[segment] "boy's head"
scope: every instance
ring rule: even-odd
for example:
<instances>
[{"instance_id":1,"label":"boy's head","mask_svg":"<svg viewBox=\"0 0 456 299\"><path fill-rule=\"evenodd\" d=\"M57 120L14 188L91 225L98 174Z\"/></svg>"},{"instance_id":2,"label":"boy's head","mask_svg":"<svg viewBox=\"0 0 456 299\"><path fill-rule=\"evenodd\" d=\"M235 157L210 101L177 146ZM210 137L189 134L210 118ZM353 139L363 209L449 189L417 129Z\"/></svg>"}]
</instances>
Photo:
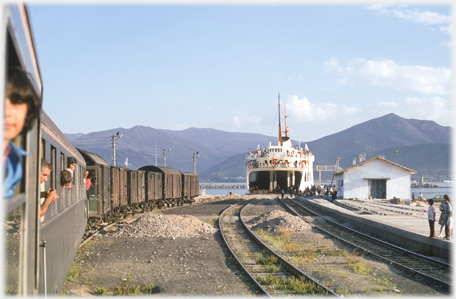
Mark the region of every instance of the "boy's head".
<instances>
[{"instance_id":1,"label":"boy's head","mask_svg":"<svg viewBox=\"0 0 456 299\"><path fill-rule=\"evenodd\" d=\"M433 199L429 199L428 202L430 206L433 205L434 202Z\"/></svg>"},{"instance_id":2,"label":"boy's head","mask_svg":"<svg viewBox=\"0 0 456 299\"><path fill-rule=\"evenodd\" d=\"M75 158L73 157L68 157L67 162L69 170L70 168L73 172L74 171L77 163Z\"/></svg>"},{"instance_id":3,"label":"boy's head","mask_svg":"<svg viewBox=\"0 0 456 299\"><path fill-rule=\"evenodd\" d=\"M18 68L10 67L8 70L5 100L4 123L4 141L9 142L21 133L26 132L32 128L34 120L37 118L40 112L41 104L41 99L35 92L27 73Z\"/></svg>"},{"instance_id":4,"label":"boy's head","mask_svg":"<svg viewBox=\"0 0 456 299\"><path fill-rule=\"evenodd\" d=\"M67 170L63 170L61 173L60 178L60 184L63 188L64 187L70 183L71 181L72 183L72 177L71 173Z\"/></svg>"}]
</instances>

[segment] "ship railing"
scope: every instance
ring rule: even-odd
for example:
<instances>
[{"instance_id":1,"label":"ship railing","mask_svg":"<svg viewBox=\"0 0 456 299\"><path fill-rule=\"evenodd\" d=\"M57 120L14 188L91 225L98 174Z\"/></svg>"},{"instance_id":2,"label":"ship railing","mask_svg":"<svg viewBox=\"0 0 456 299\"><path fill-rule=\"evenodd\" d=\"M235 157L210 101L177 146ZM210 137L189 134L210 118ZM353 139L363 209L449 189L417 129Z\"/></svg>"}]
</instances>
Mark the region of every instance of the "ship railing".
<instances>
[{"instance_id":1,"label":"ship railing","mask_svg":"<svg viewBox=\"0 0 456 299\"><path fill-rule=\"evenodd\" d=\"M273 156L270 156L268 152L260 152L262 153L255 152L251 152L246 154L246 159L253 159L265 157L273 158ZM292 154L282 153L282 156L277 155L276 158L281 158L285 157L292 158L304 159L308 159L310 155L308 154Z\"/></svg>"},{"instance_id":2,"label":"ship railing","mask_svg":"<svg viewBox=\"0 0 456 299\"><path fill-rule=\"evenodd\" d=\"M264 153L250 152L252 153L247 153L246 155L246 159L255 159L261 157L267 157L269 156L268 153Z\"/></svg>"},{"instance_id":3,"label":"ship railing","mask_svg":"<svg viewBox=\"0 0 456 299\"><path fill-rule=\"evenodd\" d=\"M246 166L246 170L253 169L266 169L285 168L291 168L293 169L304 168L304 166L297 164L298 165L282 163L278 163L274 165L269 163L267 164L260 163L259 165L253 164L247 164Z\"/></svg>"},{"instance_id":4,"label":"ship railing","mask_svg":"<svg viewBox=\"0 0 456 299\"><path fill-rule=\"evenodd\" d=\"M304 153L288 152L283 152L283 157L301 158L303 158L307 159L309 156L309 154L308 153Z\"/></svg>"}]
</instances>

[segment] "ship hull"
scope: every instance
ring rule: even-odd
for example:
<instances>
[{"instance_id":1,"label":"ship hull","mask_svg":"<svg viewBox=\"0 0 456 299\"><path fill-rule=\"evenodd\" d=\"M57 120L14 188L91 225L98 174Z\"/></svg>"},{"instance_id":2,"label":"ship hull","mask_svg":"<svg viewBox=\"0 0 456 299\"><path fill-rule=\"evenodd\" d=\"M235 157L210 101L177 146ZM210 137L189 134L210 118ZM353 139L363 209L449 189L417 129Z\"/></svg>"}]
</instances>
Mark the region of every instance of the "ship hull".
<instances>
[{"instance_id":1,"label":"ship hull","mask_svg":"<svg viewBox=\"0 0 456 299\"><path fill-rule=\"evenodd\" d=\"M282 189L288 191L292 188L298 190L303 191L307 188L311 187L313 183L313 173L305 171L301 169L277 168L271 169L260 169L248 170L246 174L247 182L247 189L250 194L260 190L263 192L278 192Z\"/></svg>"}]
</instances>

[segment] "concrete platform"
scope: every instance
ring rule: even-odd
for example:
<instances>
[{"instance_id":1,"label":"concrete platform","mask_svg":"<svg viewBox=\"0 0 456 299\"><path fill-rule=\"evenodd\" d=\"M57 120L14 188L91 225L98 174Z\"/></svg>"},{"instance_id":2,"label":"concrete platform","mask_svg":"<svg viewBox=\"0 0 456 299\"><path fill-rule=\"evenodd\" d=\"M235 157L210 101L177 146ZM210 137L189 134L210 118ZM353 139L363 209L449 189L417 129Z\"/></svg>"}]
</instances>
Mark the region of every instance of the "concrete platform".
<instances>
[{"instance_id":1,"label":"concrete platform","mask_svg":"<svg viewBox=\"0 0 456 299\"><path fill-rule=\"evenodd\" d=\"M336 200L334 203L321 197L302 197L296 196L298 200L302 201L304 205L313 209L320 214L333 217L338 222L344 224L348 224L356 229L385 241L418 253L443 259L448 261L451 257L452 245L452 240L450 241L438 238L429 238L430 231L427 216L427 207L412 206L383 203L373 200L367 200L363 202L357 202L350 200ZM440 231L440 225L436 221L435 228L437 236ZM436 219L438 219L440 213L436 210Z\"/></svg>"}]
</instances>

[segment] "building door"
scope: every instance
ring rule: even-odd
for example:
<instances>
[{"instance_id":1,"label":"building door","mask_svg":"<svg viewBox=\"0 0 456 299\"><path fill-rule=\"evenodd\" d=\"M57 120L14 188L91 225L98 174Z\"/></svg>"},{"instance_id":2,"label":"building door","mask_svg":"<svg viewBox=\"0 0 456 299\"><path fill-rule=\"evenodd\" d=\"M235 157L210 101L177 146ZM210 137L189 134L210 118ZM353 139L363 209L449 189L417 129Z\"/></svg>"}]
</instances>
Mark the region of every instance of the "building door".
<instances>
[{"instance_id":1,"label":"building door","mask_svg":"<svg viewBox=\"0 0 456 299\"><path fill-rule=\"evenodd\" d=\"M368 182L369 188L369 192L368 196L369 198L386 199L386 180L369 180Z\"/></svg>"}]
</instances>

